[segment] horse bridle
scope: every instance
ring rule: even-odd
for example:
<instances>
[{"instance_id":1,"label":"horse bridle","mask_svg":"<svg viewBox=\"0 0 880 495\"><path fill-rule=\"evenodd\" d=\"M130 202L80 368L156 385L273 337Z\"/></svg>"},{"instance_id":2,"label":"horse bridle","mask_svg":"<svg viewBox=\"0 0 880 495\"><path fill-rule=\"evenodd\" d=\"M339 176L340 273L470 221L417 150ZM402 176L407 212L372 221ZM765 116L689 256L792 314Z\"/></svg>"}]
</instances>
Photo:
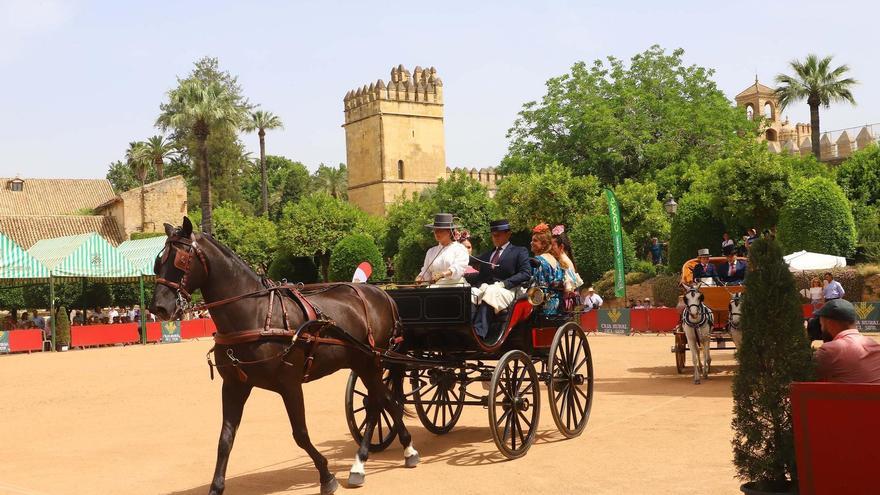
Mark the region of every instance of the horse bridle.
<instances>
[{"instance_id":1,"label":"horse bridle","mask_svg":"<svg viewBox=\"0 0 880 495\"><path fill-rule=\"evenodd\" d=\"M182 310L185 310L187 304L191 301L192 297L191 293L193 289L188 289L187 286L194 254L200 260L206 275L209 271L207 261L203 252L196 243L194 235L189 238L178 236L171 236L167 240L161 257L157 257L157 266L159 262L164 264L167 260L172 250L172 246L182 246L174 249L175 253L174 264L175 268L182 271L183 275L178 282L171 281L160 277L156 277L156 283L167 287L176 292L178 304Z\"/></svg>"},{"instance_id":2,"label":"horse bridle","mask_svg":"<svg viewBox=\"0 0 880 495\"><path fill-rule=\"evenodd\" d=\"M705 311L706 307L701 300L699 304L689 304L686 306L684 314L682 319L692 328L697 328L701 326L707 322L709 316L707 311ZM694 322L689 319L691 312L689 311L691 307L698 308L700 315L700 319L698 322ZM699 293L698 291L694 290L695 293Z\"/></svg>"},{"instance_id":3,"label":"horse bridle","mask_svg":"<svg viewBox=\"0 0 880 495\"><path fill-rule=\"evenodd\" d=\"M733 315L741 316L741 312L739 310L739 304L741 304L741 299L740 301L737 297L736 300L738 304L737 311L738 312L734 312L732 308L734 299L730 300L728 310L729 310L728 319L728 325L734 329L738 327L738 323L734 323L732 317Z\"/></svg>"}]
</instances>

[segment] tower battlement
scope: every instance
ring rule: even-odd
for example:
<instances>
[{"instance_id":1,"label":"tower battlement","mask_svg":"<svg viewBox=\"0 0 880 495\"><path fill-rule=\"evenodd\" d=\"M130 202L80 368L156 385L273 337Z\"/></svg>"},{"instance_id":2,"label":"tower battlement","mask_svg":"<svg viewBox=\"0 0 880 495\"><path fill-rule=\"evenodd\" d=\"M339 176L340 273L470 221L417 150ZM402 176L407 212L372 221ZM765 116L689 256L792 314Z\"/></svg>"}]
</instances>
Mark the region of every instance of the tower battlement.
<instances>
[{"instance_id":1,"label":"tower battlement","mask_svg":"<svg viewBox=\"0 0 880 495\"><path fill-rule=\"evenodd\" d=\"M390 101L435 104L443 104L442 80L438 76L435 67L424 69L418 65L412 73L401 64L391 69L391 77L387 83L380 79L375 82L348 92L343 99L347 122L355 117L352 111L377 101Z\"/></svg>"}]
</instances>

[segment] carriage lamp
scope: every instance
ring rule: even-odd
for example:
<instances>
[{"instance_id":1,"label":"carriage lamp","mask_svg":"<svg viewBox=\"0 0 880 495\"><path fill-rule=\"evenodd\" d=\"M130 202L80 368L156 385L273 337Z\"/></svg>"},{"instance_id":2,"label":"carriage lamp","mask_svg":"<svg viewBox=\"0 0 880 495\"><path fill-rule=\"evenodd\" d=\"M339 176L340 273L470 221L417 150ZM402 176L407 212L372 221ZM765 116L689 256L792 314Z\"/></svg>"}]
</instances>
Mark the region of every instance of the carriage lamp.
<instances>
[{"instance_id":1,"label":"carriage lamp","mask_svg":"<svg viewBox=\"0 0 880 495\"><path fill-rule=\"evenodd\" d=\"M669 195L667 201L663 204L664 210L671 216L675 216L677 209L677 204L672 195Z\"/></svg>"}]
</instances>

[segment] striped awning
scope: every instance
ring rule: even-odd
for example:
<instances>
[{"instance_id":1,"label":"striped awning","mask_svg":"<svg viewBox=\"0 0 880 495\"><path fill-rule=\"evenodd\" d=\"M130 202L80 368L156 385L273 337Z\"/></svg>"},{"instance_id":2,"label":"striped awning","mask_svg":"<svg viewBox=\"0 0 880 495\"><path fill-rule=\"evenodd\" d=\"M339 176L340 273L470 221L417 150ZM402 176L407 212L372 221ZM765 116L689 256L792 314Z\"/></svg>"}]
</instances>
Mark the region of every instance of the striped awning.
<instances>
[{"instance_id":1,"label":"striped awning","mask_svg":"<svg viewBox=\"0 0 880 495\"><path fill-rule=\"evenodd\" d=\"M0 233L0 281L7 283L11 282L36 281L42 281L49 278L49 271L45 266L19 246L4 234Z\"/></svg>"},{"instance_id":2,"label":"striped awning","mask_svg":"<svg viewBox=\"0 0 880 495\"><path fill-rule=\"evenodd\" d=\"M116 248L120 253L128 259L130 263L144 275L149 276L154 276L153 269L156 258L164 246L168 236L161 236L125 241Z\"/></svg>"},{"instance_id":3,"label":"striped awning","mask_svg":"<svg viewBox=\"0 0 880 495\"><path fill-rule=\"evenodd\" d=\"M131 280L140 277L140 271L131 264L121 253L98 234L93 233L42 240L33 245L27 252L47 267L53 277L77 277L124 280Z\"/></svg>"}]
</instances>

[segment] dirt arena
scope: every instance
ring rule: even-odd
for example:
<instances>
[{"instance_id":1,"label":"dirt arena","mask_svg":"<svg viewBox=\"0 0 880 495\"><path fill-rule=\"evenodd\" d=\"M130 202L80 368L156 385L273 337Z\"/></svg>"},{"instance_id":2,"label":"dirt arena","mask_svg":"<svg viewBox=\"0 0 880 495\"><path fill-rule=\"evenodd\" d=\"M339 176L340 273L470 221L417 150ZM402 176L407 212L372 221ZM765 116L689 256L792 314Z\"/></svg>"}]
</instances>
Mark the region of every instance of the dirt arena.
<instances>
[{"instance_id":1,"label":"dirt arena","mask_svg":"<svg viewBox=\"0 0 880 495\"><path fill-rule=\"evenodd\" d=\"M572 494L738 494L730 446L732 351L713 353L714 374L703 385L693 386L690 376L675 374L671 336L599 336L590 336L596 379L592 415L583 436L568 441L557 433L544 396L537 442L524 458L507 462L497 453L488 429L485 409L468 407L454 430L443 437L430 434L413 418L407 420L423 462L416 469L404 469L402 447L396 442L387 451L370 456L365 487L349 490L345 482L356 448L346 428L343 408L346 371L305 386L309 432L318 449L326 456L341 485L336 494L426 493L431 494ZM213 469L221 419L220 380L210 381L204 355L211 345L210 339L175 344L105 348L50 354L0 356L0 494L163 494L186 495L207 493ZM307 455L296 446L279 396L256 389L247 405L229 465L226 494L318 494L317 473Z\"/></svg>"}]
</instances>

